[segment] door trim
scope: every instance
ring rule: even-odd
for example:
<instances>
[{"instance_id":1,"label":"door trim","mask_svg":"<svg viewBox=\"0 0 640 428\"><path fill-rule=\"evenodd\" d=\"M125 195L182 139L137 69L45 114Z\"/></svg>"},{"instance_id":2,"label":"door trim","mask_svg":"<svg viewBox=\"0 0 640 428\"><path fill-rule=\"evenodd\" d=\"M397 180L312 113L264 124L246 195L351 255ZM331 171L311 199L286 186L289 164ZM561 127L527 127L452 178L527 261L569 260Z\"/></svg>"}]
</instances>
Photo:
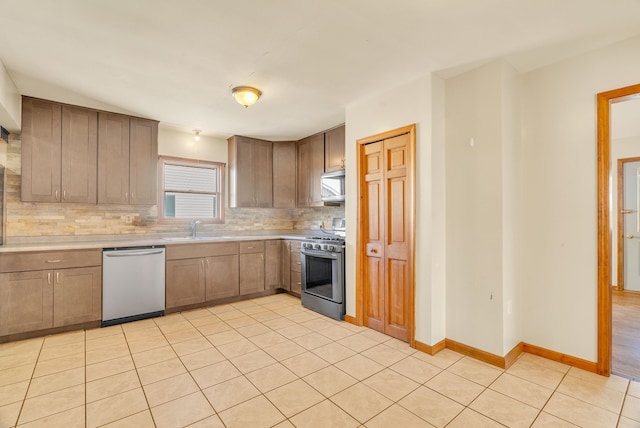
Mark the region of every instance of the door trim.
<instances>
[{"instance_id":1,"label":"door trim","mask_svg":"<svg viewBox=\"0 0 640 428\"><path fill-rule=\"evenodd\" d=\"M611 275L611 241L609 204L610 200L609 179L611 173L610 158L610 104L630 99L634 95L640 93L640 84L638 84L597 94L597 191L598 229L597 234L598 250L598 330L597 371L599 375L609 376L611 372L612 344L612 293L610 281Z\"/></svg>"},{"instance_id":2,"label":"door trim","mask_svg":"<svg viewBox=\"0 0 640 428\"><path fill-rule=\"evenodd\" d=\"M622 158L617 160L617 214L617 267L617 290L621 292L625 291L624 288L624 274L623 269L624 263L623 259L624 253L624 230L622 209L623 203L623 167L625 163L632 162L636 162L640 161L640 157L634 157L632 158Z\"/></svg>"},{"instance_id":3,"label":"door trim","mask_svg":"<svg viewBox=\"0 0 640 428\"><path fill-rule=\"evenodd\" d=\"M406 134L409 134L409 150L411 154L411 161L408 166L407 176L412 188L409 196L410 212L410 218L408 223L409 263L409 283L412 287L408 290L410 304L409 343L411 347L415 349L415 252L416 190L416 124L406 126L357 140L357 164L358 192L356 254L356 325L364 325L364 298L363 294L364 266L366 259L366 249L364 223L365 208L362 203L363 187L367 185L362 176L364 168L364 145Z\"/></svg>"}]
</instances>

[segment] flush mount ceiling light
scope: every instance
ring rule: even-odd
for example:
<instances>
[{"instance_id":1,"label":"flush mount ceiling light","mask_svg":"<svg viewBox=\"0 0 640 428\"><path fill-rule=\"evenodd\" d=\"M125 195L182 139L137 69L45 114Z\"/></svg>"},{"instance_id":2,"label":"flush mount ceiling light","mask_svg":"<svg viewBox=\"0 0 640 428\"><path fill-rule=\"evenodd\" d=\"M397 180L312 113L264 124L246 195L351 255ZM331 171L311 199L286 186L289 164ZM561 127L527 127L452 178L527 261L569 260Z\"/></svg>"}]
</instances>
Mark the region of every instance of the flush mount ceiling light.
<instances>
[{"instance_id":1,"label":"flush mount ceiling light","mask_svg":"<svg viewBox=\"0 0 640 428\"><path fill-rule=\"evenodd\" d=\"M262 94L261 91L255 88L247 86L240 86L232 89L232 94L236 101L240 104L244 106L245 108L252 105L256 103L259 98Z\"/></svg>"},{"instance_id":2,"label":"flush mount ceiling light","mask_svg":"<svg viewBox=\"0 0 640 428\"><path fill-rule=\"evenodd\" d=\"M197 129L193 129L194 135L194 141L200 141L200 134L201 130Z\"/></svg>"}]
</instances>

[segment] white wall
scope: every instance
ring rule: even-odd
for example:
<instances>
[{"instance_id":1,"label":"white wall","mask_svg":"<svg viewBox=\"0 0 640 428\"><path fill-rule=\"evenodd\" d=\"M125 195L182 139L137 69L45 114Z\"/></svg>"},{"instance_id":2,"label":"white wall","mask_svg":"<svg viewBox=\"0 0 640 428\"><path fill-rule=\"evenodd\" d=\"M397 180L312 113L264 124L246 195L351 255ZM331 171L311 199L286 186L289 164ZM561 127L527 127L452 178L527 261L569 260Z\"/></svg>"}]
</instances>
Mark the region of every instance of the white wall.
<instances>
[{"instance_id":1,"label":"white wall","mask_svg":"<svg viewBox=\"0 0 640 428\"><path fill-rule=\"evenodd\" d=\"M444 173L443 162L444 156L442 124L443 82L436 76L428 76L414 82L347 106L346 111L346 146L347 198L345 210L348 231L346 239L346 288L347 314L355 317L355 256L357 209L357 140L414 123L417 125L416 160L417 175L416 198L416 234L417 238L416 259L416 340L431 345L445 338L444 313L444 218ZM432 115L437 119L432 123ZM439 111L432 110L435 105Z\"/></svg>"},{"instance_id":2,"label":"white wall","mask_svg":"<svg viewBox=\"0 0 640 428\"><path fill-rule=\"evenodd\" d=\"M200 141L196 142L193 133L182 131L165 126L161 124L158 133L158 149L159 155L178 157L227 163L228 161L228 146L227 139L211 137L202 134Z\"/></svg>"},{"instance_id":3,"label":"white wall","mask_svg":"<svg viewBox=\"0 0 640 428\"><path fill-rule=\"evenodd\" d=\"M503 354L503 283L502 272L503 178L502 167L503 163L502 72L502 62L496 61L446 81L446 243L447 277L446 310L446 334L447 338L499 355Z\"/></svg>"},{"instance_id":4,"label":"white wall","mask_svg":"<svg viewBox=\"0 0 640 428\"><path fill-rule=\"evenodd\" d=\"M640 37L632 39L542 68L524 76L523 99L523 176L524 182L523 274L522 278L525 307L523 322L523 338L525 342L592 361L597 361L597 170L596 93L640 83Z\"/></svg>"},{"instance_id":5,"label":"white wall","mask_svg":"<svg viewBox=\"0 0 640 428\"><path fill-rule=\"evenodd\" d=\"M4 65L0 60L0 125L4 127L11 132L18 133L20 132L21 124L21 97L14 83L5 69Z\"/></svg>"}]
</instances>

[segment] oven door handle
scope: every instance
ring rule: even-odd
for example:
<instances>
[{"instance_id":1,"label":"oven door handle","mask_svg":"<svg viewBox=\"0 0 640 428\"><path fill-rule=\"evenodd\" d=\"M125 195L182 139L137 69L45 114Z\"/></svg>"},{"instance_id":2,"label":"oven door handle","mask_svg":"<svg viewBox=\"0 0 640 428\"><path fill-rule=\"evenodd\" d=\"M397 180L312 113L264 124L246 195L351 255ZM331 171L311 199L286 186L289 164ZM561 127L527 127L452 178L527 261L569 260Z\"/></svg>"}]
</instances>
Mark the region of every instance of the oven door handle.
<instances>
[{"instance_id":1,"label":"oven door handle","mask_svg":"<svg viewBox=\"0 0 640 428\"><path fill-rule=\"evenodd\" d=\"M316 257L329 259L336 260L338 259L338 253L334 253L326 252L318 251L320 252L305 250L301 250L301 254L304 255L314 256Z\"/></svg>"}]
</instances>

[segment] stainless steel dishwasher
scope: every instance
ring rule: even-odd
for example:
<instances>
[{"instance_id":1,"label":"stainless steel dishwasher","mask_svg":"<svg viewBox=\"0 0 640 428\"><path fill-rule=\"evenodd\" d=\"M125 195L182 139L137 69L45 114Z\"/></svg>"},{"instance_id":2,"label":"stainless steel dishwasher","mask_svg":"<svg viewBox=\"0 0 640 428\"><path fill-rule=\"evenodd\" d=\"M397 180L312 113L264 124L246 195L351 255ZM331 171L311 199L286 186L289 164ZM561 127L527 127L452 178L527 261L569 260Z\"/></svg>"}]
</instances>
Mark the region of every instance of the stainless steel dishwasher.
<instances>
[{"instance_id":1,"label":"stainless steel dishwasher","mask_svg":"<svg viewBox=\"0 0 640 428\"><path fill-rule=\"evenodd\" d=\"M165 308L165 246L150 246L148 247L118 248L103 248L103 286L102 327L163 315Z\"/></svg>"}]
</instances>

